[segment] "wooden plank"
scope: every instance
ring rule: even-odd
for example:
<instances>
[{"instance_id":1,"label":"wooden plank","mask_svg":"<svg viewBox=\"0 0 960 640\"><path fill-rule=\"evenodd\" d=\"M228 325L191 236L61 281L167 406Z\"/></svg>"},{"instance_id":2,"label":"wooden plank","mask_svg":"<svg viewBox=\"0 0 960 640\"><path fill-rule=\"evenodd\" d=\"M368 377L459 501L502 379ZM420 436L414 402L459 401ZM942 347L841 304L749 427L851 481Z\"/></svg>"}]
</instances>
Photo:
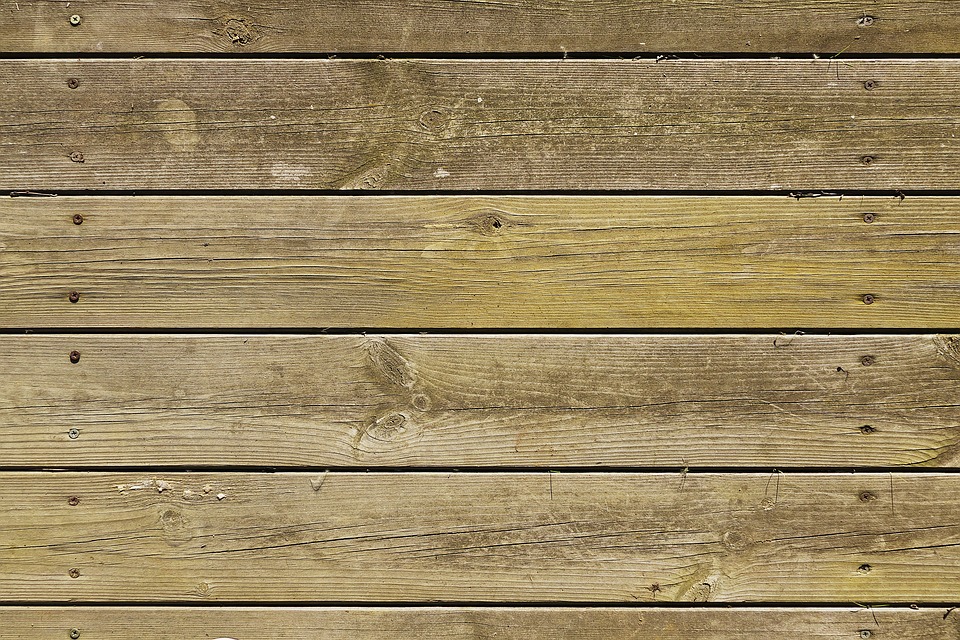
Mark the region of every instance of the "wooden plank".
<instances>
[{"instance_id":1,"label":"wooden plank","mask_svg":"<svg viewBox=\"0 0 960 640\"><path fill-rule=\"evenodd\" d=\"M0 94L0 113L4 114L0 151L0 190L155 189L634 190L638 189L755 190L907 190L960 188L960 111L960 59L892 60L549 60L33 59L2 61L0 84L18 89Z\"/></svg>"},{"instance_id":2,"label":"wooden plank","mask_svg":"<svg viewBox=\"0 0 960 640\"><path fill-rule=\"evenodd\" d=\"M196 0L133 3L120 0L73 1L68 7L57 3L7 0L0 5L0 50L7 52L337 52L560 52L742 52L955 53L960 51L960 9L952 0L876 0L866 3L849 0L762 0L734 4L717 0L678 3L655 0L581 0L577 2L522 0L511 2L459 2L448 0L334 0L321 3L299 0L254 5L227 0L214 3ZM78 15L81 23L71 26L70 16Z\"/></svg>"},{"instance_id":3,"label":"wooden plank","mask_svg":"<svg viewBox=\"0 0 960 640\"><path fill-rule=\"evenodd\" d=\"M960 475L935 473L790 474L456 473L138 473L6 472L0 479L0 504L7 505L0 527L0 598L8 603L310 602L568 602L629 603L668 601L856 603L942 603L960 599Z\"/></svg>"},{"instance_id":4,"label":"wooden plank","mask_svg":"<svg viewBox=\"0 0 960 640\"><path fill-rule=\"evenodd\" d=\"M795 200L785 197L316 197L230 198L218 197L13 198L0 200L0 327L396 328L725 328L818 327L862 329L952 327L960 315L959 256L956 239L960 233L960 198L828 198Z\"/></svg>"},{"instance_id":5,"label":"wooden plank","mask_svg":"<svg viewBox=\"0 0 960 640\"><path fill-rule=\"evenodd\" d=\"M510 336L283 336L71 335L67 336L0 336L0 465L25 467L164 466L443 467L731 466L800 467L960 466L960 336ZM68 361L72 350L81 354L78 364Z\"/></svg>"},{"instance_id":6,"label":"wooden plank","mask_svg":"<svg viewBox=\"0 0 960 640\"><path fill-rule=\"evenodd\" d=\"M364 608L162 607L0 607L0 640L47 640L62 637L76 628L82 636L106 640L139 640L143 638L242 638L246 640L300 640L306 636L330 640L406 640L414 638L529 640L551 639L622 640L641 638L687 640L692 637L706 637L712 640L830 640L857 639L864 630L887 640L955 640L960 629L957 613L943 609L876 608L779 608L769 607L718 609L624 608L532 608L446 607Z\"/></svg>"}]
</instances>

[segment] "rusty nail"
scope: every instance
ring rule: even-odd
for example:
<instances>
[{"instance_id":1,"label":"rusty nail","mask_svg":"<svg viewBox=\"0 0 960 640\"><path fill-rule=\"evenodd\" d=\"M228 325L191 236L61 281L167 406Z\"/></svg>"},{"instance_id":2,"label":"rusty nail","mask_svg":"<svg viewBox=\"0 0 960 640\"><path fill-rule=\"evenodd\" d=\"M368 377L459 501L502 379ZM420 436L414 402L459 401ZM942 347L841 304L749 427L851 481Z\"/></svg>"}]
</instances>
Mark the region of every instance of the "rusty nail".
<instances>
[{"instance_id":1,"label":"rusty nail","mask_svg":"<svg viewBox=\"0 0 960 640\"><path fill-rule=\"evenodd\" d=\"M876 361L874 356L870 355L862 356L861 363L864 366L872 366Z\"/></svg>"},{"instance_id":2,"label":"rusty nail","mask_svg":"<svg viewBox=\"0 0 960 640\"><path fill-rule=\"evenodd\" d=\"M79 362L80 360L81 355L79 351L74 350L70 352L69 357L70 362L75 364Z\"/></svg>"},{"instance_id":3,"label":"rusty nail","mask_svg":"<svg viewBox=\"0 0 960 640\"><path fill-rule=\"evenodd\" d=\"M866 223L870 224L876 221L876 214L872 213L866 213L864 214L863 215L863 221Z\"/></svg>"},{"instance_id":4,"label":"rusty nail","mask_svg":"<svg viewBox=\"0 0 960 640\"><path fill-rule=\"evenodd\" d=\"M866 155L861 157L861 163L866 166L869 166L873 164L875 160L875 157L870 155Z\"/></svg>"},{"instance_id":5,"label":"rusty nail","mask_svg":"<svg viewBox=\"0 0 960 640\"><path fill-rule=\"evenodd\" d=\"M79 214L74 214L72 219L74 224L76 225L80 225L83 223L84 219L82 215L78 213Z\"/></svg>"},{"instance_id":6,"label":"rusty nail","mask_svg":"<svg viewBox=\"0 0 960 640\"><path fill-rule=\"evenodd\" d=\"M69 631L69 636L72 640L76 640L80 637L81 633L79 629L75 628L74 628Z\"/></svg>"},{"instance_id":7,"label":"rusty nail","mask_svg":"<svg viewBox=\"0 0 960 640\"><path fill-rule=\"evenodd\" d=\"M77 163L81 163L85 162L84 155L80 152L72 152L69 157L73 162Z\"/></svg>"},{"instance_id":8,"label":"rusty nail","mask_svg":"<svg viewBox=\"0 0 960 640\"><path fill-rule=\"evenodd\" d=\"M71 303L76 303L80 300L80 295L78 291L73 291L69 294L68 298Z\"/></svg>"},{"instance_id":9,"label":"rusty nail","mask_svg":"<svg viewBox=\"0 0 960 640\"><path fill-rule=\"evenodd\" d=\"M876 21L875 17L868 15L863 15L857 22L859 26L872 26Z\"/></svg>"},{"instance_id":10,"label":"rusty nail","mask_svg":"<svg viewBox=\"0 0 960 640\"><path fill-rule=\"evenodd\" d=\"M878 83L874 80L869 80L863 83L863 85L866 90L871 91L875 89L878 85Z\"/></svg>"},{"instance_id":11,"label":"rusty nail","mask_svg":"<svg viewBox=\"0 0 960 640\"><path fill-rule=\"evenodd\" d=\"M877 495L869 491L865 491L860 493L859 498L861 502L868 502L878 500Z\"/></svg>"},{"instance_id":12,"label":"rusty nail","mask_svg":"<svg viewBox=\"0 0 960 640\"><path fill-rule=\"evenodd\" d=\"M79 436L79 430L75 428L71 428L68 432L68 437L71 439L77 439Z\"/></svg>"},{"instance_id":13,"label":"rusty nail","mask_svg":"<svg viewBox=\"0 0 960 640\"><path fill-rule=\"evenodd\" d=\"M77 14L76 14L69 16L69 21L71 25L76 26L80 25L81 21L81 16Z\"/></svg>"},{"instance_id":14,"label":"rusty nail","mask_svg":"<svg viewBox=\"0 0 960 640\"><path fill-rule=\"evenodd\" d=\"M68 573L69 576L74 579L79 578L80 574L79 570L75 568L71 568Z\"/></svg>"},{"instance_id":15,"label":"rusty nail","mask_svg":"<svg viewBox=\"0 0 960 640\"><path fill-rule=\"evenodd\" d=\"M80 498L76 496L71 496L68 500L68 504L71 506L75 506L79 505L80 501Z\"/></svg>"},{"instance_id":16,"label":"rusty nail","mask_svg":"<svg viewBox=\"0 0 960 640\"><path fill-rule=\"evenodd\" d=\"M869 305L873 304L875 301L875 296L871 294L867 294L863 296L862 300L864 304Z\"/></svg>"},{"instance_id":17,"label":"rusty nail","mask_svg":"<svg viewBox=\"0 0 960 640\"><path fill-rule=\"evenodd\" d=\"M74 89L78 88L80 83L78 79L74 78L69 78L67 81L67 85L70 89Z\"/></svg>"},{"instance_id":18,"label":"rusty nail","mask_svg":"<svg viewBox=\"0 0 960 640\"><path fill-rule=\"evenodd\" d=\"M860 638L865 639L871 638L872 634L873 633L869 630L864 629L860 631Z\"/></svg>"},{"instance_id":19,"label":"rusty nail","mask_svg":"<svg viewBox=\"0 0 960 640\"><path fill-rule=\"evenodd\" d=\"M876 432L876 428L870 425L865 425L860 428L860 432L863 434L868 435Z\"/></svg>"}]
</instances>

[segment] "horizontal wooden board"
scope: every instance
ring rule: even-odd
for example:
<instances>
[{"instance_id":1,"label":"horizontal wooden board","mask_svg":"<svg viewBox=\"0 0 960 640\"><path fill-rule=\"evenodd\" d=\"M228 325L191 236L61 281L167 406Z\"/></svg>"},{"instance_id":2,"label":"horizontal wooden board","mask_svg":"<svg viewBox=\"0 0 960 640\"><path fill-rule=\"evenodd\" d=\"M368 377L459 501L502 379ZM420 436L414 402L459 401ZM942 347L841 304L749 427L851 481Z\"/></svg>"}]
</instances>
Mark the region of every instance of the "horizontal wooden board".
<instances>
[{"instance_id":1,"label":"horizontal wooden board","mask_svg":"<svg viewBox=\"0 0 960 640\"><path fill-rule=\"evenodd\" d=\"M955 640L960 629L960 614L947 609L871 608L783 608L683 609L659 608L499 608L477 607L334 608L192 607L0 607L0 640L46 640L68 636L72 629L97 640L180 640L184 638L241 638L245 640L298 640L308 637L330 640L407 640L411 638L469 640L496 638L500 640L582 639L587 640L633 640L640 638L675 640L703 637L713 640L841 640L858 639L865 630L885 640Z\"/></svg>"},{"instance_id":2,"label":"horizontal wooden board","mask_svg":"<svg viewBox=\"0 0 960 640\"><path fill-rule=\"evenodd\" d=\"M960 8L951 0L874 0L867 3L850 0L762 0L734 3L712 0L689 2L590 0L563 2L547 0L521 0L510 2L459 2L451 0L337 0L322 2L299 0L254 5L233 1L126 2L121 0L96 1L74 0L69 4L8 0L0 4L0 51L11 52L375 52L665 52L688 51L717 52L836 52L953 53L960 51ZM72 15L79 15L79 24L71 25Z\"/></svg>"},{"instance_id":3,"label":"horizontal wooden board","mask_svg":"<svg viewBox=\"0 0 960 640\"><path fill-rule=\"evenodd\" d=\"M600 60L54 59L4 60L0 66L0 85L18 88L0 94L0 190L153 189L634 190L638 189L867 190L959 189L960 59L915 60Z\"/></svg>"},{"instance_id":4,"label":"horizontal wooden board","mask_svg":"<svg viewBox=\"0 0 960 640\"><path fill-rule=\"evenodd\" d=\"M710 466L799 467L960 466L960 336L567 336L519 335L451 336L279 336L73 335L69 336L0 336L0 465L49 467L134 466L417 466L667 467Z\"/></svg>"},{"instance_id":5,"label":"horizontal wooden board","mask_svg":"<svg viewBox=\"0 0 960 640\"><path fill-rule=\"evenodd\" d=\"M0 325L5 327L396 328L747 328L822 327L859 329L952 327L960 315L960 198L826 198L797 200L785 197L336 197L149 197L13 198L0 200Z\"/></svg>"},{"instance_id":6,"label":"horizontal wooden board","mask_svg":"<svg viewBox=\"0 0 960 640\"><path fill-rule=\"evenodd\" d=\"M0 503L6 506L0 529L0 599L7 602L339 602L656 602L660 601L773 602L939 603L960 600L960 474L797 474L453 473L141 473L5 472L0 479Z\"/></svg>"}]
</instances>

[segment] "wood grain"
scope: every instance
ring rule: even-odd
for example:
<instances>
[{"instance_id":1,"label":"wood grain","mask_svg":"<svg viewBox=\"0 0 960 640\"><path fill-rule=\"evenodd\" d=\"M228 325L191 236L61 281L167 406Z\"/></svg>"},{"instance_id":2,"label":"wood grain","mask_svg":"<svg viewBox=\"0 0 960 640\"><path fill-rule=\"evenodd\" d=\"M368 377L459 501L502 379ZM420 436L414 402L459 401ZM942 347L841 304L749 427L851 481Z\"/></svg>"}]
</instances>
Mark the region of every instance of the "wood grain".
<instances>
[{"instance_id":1,"label":"wood grain","mask_svg":"<svg viewBox=\"0 0 960 640\"><path fill-rule=\"evenodd\" d=\"M432 0L336 0L319 3L306 0L251 4L228 0L213 2L193 0L166 1L74 0L68 7L58 3L8 0L0 4L0 51L11 52L340 52L653 52L699 51L703 52L952 53L960 52L960 9L952 0L874 0L868 3L851 0L760 0L732 3L719 0L684 2L596 0L519 0L511 2ZM81 24L72 27L68 19L75 14L81 17Z\"/></svg>"},{"instance_id":2,"label":"wood grain","mask_svg":"<svg viewBox=\"0 0 960 640\"><path fill-rule=\"evenodd\" d=\"M214 197L13 198L0 200L0 327L310 328L751 328L820 327L860 329L952 327L960 315L960 250L960 198L827 198L794 200L786 197ZM874 223L864 223L865 212L875 214Z\"/></svg>"},{"instance_id":3,"label":"wood grain","mask_svg":"<svg viewBox=\"0 0 960 640\"><path fill-rule=\"evenodd\" d=\"M0 598L6 602L149 603L172 602L566 602L627 603L664 601L769 602L943 603L960 599L960 474L818 474L428 473L350 473L274 474L6 472L0 479L0 504L9 505L0 527Z\"/></svg>"},{"instance_id":4,"label":"wood grain","mask_svg":"<svg viewBox=\"0 0 960 640\"><path fill-rule=\"evenodd\" d=\"M624 608L532 608L444 607L364 608L162 607L0 607L0 640L45 640L67 636L71 628L97 640L138 640L147 637L163 640L190 638L241 638L245 640L301 640L306 637L328 640L408 640L412 638L455 640L497 639L502 640L634 640L638 638L681 640L698 637L714 640L855 640L864 629L885 640L955 640L960 629L960 615L942 608L914 610L907 608L779 608L769 607L718 609Z\"/></svg>"},{"instance_id":5,"label":"wood grain","mask_svg":"<svg viewBox=\"0 0 960 640\"><path fill-rule=\"evenodd\" d=\"M697 467L875 467L901 465L960 467L960 336L683 336L281 336L73 335L69 336L0 336L0 465L48 467L142 466L471 467ZM68 360L73 350L82 356L76 365Z\"/></svg>"},{"instance_id":6,"label":"wood grain","mask_svg":"<svg viewBox=\"0 0 960 640\"><path fill-rule=\"evenodd\" d=\"M960 108L960 59L916 60L548 60L47 59L5 60L0 67L0 85L17 88L0 94L0 190L179 189L604 190L947 190L960 188Z\"/></svg>"}]
</instances>

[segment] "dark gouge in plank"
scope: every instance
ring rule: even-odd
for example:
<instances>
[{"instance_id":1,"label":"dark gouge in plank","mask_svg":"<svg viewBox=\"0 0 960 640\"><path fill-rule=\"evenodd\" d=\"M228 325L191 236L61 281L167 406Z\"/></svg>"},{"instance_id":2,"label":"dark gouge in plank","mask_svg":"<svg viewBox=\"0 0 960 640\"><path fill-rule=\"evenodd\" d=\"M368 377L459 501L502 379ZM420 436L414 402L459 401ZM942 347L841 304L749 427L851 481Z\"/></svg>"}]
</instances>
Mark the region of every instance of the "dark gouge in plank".
<instances>
[{"instance_id":1,"label":"dark gouge in plank","mask_svg":"<svg viewBox=\"0 0 960 640\"><path fill-rule=\"evenodd\" d=\"M879 1L866 4L845 0L812 3L800 0L765 0L737 6L717 0L694 3L668 3L651 0L624 2L597 0L565 3L525 0L507 3L430 0L414 3L397 0L310 2L303 0L254 7L236 2L166 2L135 5L114 0L94 3L75 2L70 6L25 2L3 6L4 20L0 24L0 50L10 52L294 52L564 52L591 51L644 52L681 51L726 52L824 52L957 53L960 34L960 12L950 0Z\"/></svg>"},{"instance_id":2,"label":"dark gouge in plank","mask_svg":"<svg viewBox=\"0 0 960 640\"><path fill-rule=\"evenodd\" d=\"M781 197L342 197L192 197L14 198L0 200L0 325L5 327L312 328L733 328L818 327L858 329L952 327L960 315L960 198L793 198Z\"/></svg>"},{"instance_id":3,"label":"dark gouge in plank","mask_svg":"<svg viewBox=\"0 0 960 640\"><path fill-rule=\"evenodd\" d=\"M769 607L718 609L529 607L492 608L486 607L321 608L203 607L1 607L2 640L44 640L69 636L70 630L101 640L139 640L148 637L164 639L197 638L241 638L245 640L300 640L306 636L331 640L407 640L414 638L454 640L498 639L503 640L633 640L640 638L679 640L700 637L716 640L816 640L859 639L864 630L888 640L956 640L960 615L942 608L914 610L905 607L861 608L785 608Z\"/></svg>"},{"instance_id":4,"label":"dark gouge in plank","mask_svg":"<svg viewBox=\"0 0 960 640\"><path fill-rule=\"evenodd\" d=\"M704 601L941 603L960 599L960 474L765 474L397 473L6 473L0 477L0 504L9 505L0 526L0 596L4 601L100 603L110 601L137 602L607 602Z\"/></svg>"},{"instance_id":5,"label":"dark gouge in plank","mask_svg":"<svg viewBox=\"0 0 960 640\"><path fill-rule=\"evenodd\" d=\"M336 0L332 1L288 0L282 3L258 3L190 1L133 3L109 0L71 3L23 2L0 6L0 50L10 52L282 52L593 52L700 52L953 53L960 51L960 8L951 0L908 0L854 1L766 0L733 3L716 0L693 2L582 0L575 2L524 0L509 2L460 2L448 0Z\"/></svg>"},{"instance_id":6,"label":"dark gouge in plank","mask_svg":"<svg viewBox=\"0 0 960 640\"><path fill-rule=\"evenodd\" d=\"M458 467L682 467L693 466L812 467L959 466L960 454L960 336L816 336L771 334L752 336L565 336L549 335L419 336L3 336L0 348L0 465L26 467L165 466Z\"/></svg>"},{"instance_id":7,"label":"dark gouge in plank","mask_svg":"<svg viewBox=\"0 0 960 640\"><path fill-rule=\"evenodd\" d=\"M751 190L907 190L960 188L960 60L664 60L515 60L139 59L5 60L0 66L0 111L5 115L0 132L0 190L155 189L634 190L638 189Z\"/></svg>"}]
</instances>

